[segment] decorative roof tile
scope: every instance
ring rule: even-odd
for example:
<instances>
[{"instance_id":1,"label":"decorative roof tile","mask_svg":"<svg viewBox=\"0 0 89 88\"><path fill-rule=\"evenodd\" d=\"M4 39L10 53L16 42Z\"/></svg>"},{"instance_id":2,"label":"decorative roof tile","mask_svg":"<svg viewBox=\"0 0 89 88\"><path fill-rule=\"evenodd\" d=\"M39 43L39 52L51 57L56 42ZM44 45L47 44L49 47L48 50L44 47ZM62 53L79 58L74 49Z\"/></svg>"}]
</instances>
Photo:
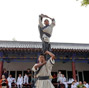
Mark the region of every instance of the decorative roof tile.
<instances>
[{"instance_id":1,"label":"decorative roof tile","mask_svg":"<svg viewBox=\"0 0 89 88\"><path fill-rule=\"evenodd\" d=\"M40 42L34 42L26 41L28 42L24 41L0 41L0 48L42 48L42 43ZM73 43L60 43L52 42L51 44L51 48L56 49L83 49L86 50L84 49L89 50L89 44L85 44Z\"/></svg>"}]
</instances>

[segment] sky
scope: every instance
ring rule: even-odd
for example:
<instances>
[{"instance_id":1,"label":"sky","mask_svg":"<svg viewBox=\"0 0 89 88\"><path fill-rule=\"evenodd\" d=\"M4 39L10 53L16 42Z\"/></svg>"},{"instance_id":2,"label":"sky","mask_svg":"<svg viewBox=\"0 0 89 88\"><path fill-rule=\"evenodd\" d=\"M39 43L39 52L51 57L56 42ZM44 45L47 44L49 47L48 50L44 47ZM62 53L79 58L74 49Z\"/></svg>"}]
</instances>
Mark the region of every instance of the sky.
<instances>
[{"instance_id":1,"label":"sky","mask_svg":"<svg viewBox=\"0 0 89 88\"><path fill-rule=\"evenodd\" d=\"M11 40L15 39L18 41L41 41L39 36L38 25L38 19L40 14L45 14L53 18L55 18L56 22L56 25L53 30L52 36L50 39L51 42L55 42L70 43L89 43L89 39L88 41L89 35L89 6L85 7L86 6L81 6L81 1L71 0L0 0L0 40Z\"/></svg>"}]
</instances>

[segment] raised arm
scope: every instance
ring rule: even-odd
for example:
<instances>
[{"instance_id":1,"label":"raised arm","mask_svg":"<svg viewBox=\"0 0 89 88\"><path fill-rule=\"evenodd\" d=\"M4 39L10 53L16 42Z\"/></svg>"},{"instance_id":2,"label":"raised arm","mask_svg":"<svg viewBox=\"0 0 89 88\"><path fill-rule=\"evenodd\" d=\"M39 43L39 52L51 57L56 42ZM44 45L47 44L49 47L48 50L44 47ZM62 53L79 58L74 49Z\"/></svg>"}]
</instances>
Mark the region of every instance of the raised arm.
<instances>
[{"instance_id":1,"label":"raised arm","mask_svg":"<svg viewBox=\"0 0 89 88\"><path fill-rule=\"evenodd\" d=\"M49 54L51 57L53 61L55 59L55 55L51 52L50 51L46 51L45 54Z\"/></svg>"},{"instance_id":2,"label":"raised arm","mask_svg":"<svg viewBox=\"0 0 89 88\"><path fill-rule=\"evenodd\" d=\"M51 25L54 26L55 26L55 19L53 17Z\"/></svg>"},{"instance_id":3,"label":"raised arm","mask_svg":"<svg viewBox=\"0 0 89 88\"><path fill-rule=\"evenodd\" d=\"M39 26L42 28L43 27L42 20L44 16L43 15L42 13L40 16L39 14Z\"/></svg>"},{"instance_id":4,"label":"raised arm","mask_svg":"<svg viewBox=\"0 0 89 88\"><path fill-rule=\"evenodd\" d=\"M37 64L34 68L35 68L36 71L37 69L38 68L44 65L45 63L46 65L46 61L45 61L42 63Z\"/></svg>"}]
</instances>

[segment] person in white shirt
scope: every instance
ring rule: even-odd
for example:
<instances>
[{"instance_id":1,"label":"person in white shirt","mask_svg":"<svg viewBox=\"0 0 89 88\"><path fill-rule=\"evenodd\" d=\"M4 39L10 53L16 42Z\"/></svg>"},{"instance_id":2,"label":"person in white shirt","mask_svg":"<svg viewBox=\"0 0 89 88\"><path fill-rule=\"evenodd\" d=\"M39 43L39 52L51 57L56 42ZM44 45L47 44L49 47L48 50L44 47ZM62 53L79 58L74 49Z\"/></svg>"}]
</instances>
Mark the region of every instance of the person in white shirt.
<instances>
[{"instance_id":1,"label":"person in white shirt","mask_svg":"<svg viewBox=\"0 0 89 88\"><path fill-rule=\"evenodd\" d=\"M50 51L51 50L50 39L50 38L52 34L53 28L55 25L55 20L54 19L47 16L47 15L42 14L40 15L39 16L39 25L38 26L40 34L40 37L42 41L42 45L43 53L45 53L45 51L48 51L46 50ZM43 25L42 21L44 17L51 19L52 23L50 24L49 25L49 20L47 19L44 20L44 24Z\"/></svg>"},{"instance_id":2,"label":"person in white shirt","mask_svg":"<svg viewBox=\"0 0 89 88\"><path fill-rule=\"evenodd\" d=\"M28 76L29 75L25 74L24 79L24 84L28 84Z\"/></svg>"},{"instance_id":3,"label":"person in white shirt","mask_svg":"<svg viewBox=\"0 0 89 88\"><path fill-rule=\"evenodd\" d=\"M87 82L85 80L83 83L86 88L89 88L89 86Z\"/></svg>"},{"instance_id":4,"label":"person in white shirt","mask_svg":"<svg viewBox=\"0 0 89 88\"><path fill-rule=\"evenodd\" d=\"M63 73L62 75L61 84L62 82L65 86L65 88L68 88L68 83L67 85L66 79Z\"/></svg>"},{"instance_id":5,"label":"person in white shirt","mask_svg":"<svg viewBox=\"0 0 89 88\"><path fill-rule=\"evenodd\" d=\"M71 85L71 88L77 88L75 84L75 81L73 81Z\"/></svg>"},{"instance_id":6,"label":"person in white shirt","mask_svg":"<svg viewBox=\"0 0 89 88\"><path fill-rule=\"evenodd\" d=\"M23 78L20 73L19 76L17 80L17 86L18 88L22 88L23 80Z\"/></svg>"},{"instance_id":7,"label":"person in white shirt","mask_svg":"<svg viewBox=\"0 0 89 88\"><path fill-rule=\"evenodd\" d=\"M57 82L61 82L62 76L61 72L60 70L57 76Z\"/></svg>"},{"instance_id":8,"label":"person in white shirt","mask_svg":"<svg viewBox=\"0 0 89 88\"><path fill-rule=\"evenodd\" d=\"M73 80L75 81L76 88L77 86L78 84L79 86L79 82L77 82L77 80Z\"/></svg>"},{"instance_id":9,"label":"person in white shirt","mask_svg":"<svg viewBox=\"0 0 89 88\"><path fill-rule=\"evenodd\" d=\"M8 78L7 77L8 83L9 88L11 88L11 85L13 81L12 75L10 74Z\"/></svg>"}]
</instances>

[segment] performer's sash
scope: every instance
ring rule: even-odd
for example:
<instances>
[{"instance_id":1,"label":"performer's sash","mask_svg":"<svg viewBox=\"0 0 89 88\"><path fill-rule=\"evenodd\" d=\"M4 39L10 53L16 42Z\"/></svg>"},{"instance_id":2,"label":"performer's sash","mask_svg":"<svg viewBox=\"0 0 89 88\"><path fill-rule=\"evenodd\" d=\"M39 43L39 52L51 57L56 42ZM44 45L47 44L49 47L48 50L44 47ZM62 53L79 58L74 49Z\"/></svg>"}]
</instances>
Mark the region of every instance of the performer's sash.
<instances>
[{"instance_id":1,"label":"performer's sash","mask_svg":"<svg viewBox=\"0 0 89 88\"><path fill-rule=\"evenodd\" d=\"M43 65L40 67L39 68L35 73L34 71L34 76L35 76L39 73L41 69L44 65ZM36 88L35 84L38 79L39 78L35 78L34 83L34 88Z\"/></svg>"},{"instance_id":2,"label":"performer's sash","mask_svg":"<svg viewBox=\"0 0 89 88\"><path fill-rule=\"evenodd\" d=\"M44 65L43 65L41 66L40 66L38 70L34 73L35 75L35 76L39 73L41 69Z\"/></svg>"},{"instance_id":3,"label":"performer's sash","mask_svg":"<svg viewBox=\"0 0 89 88\"><path fill-rule=\"evenodd\" d=\"M42 39L43 34L44 34L49 37L51 37L51 35L45 32L42 31L47 27L49 26L46 26L42 28L39 26L38 26L40 34L41 41Z\"/></svg>"}]
</instances>

